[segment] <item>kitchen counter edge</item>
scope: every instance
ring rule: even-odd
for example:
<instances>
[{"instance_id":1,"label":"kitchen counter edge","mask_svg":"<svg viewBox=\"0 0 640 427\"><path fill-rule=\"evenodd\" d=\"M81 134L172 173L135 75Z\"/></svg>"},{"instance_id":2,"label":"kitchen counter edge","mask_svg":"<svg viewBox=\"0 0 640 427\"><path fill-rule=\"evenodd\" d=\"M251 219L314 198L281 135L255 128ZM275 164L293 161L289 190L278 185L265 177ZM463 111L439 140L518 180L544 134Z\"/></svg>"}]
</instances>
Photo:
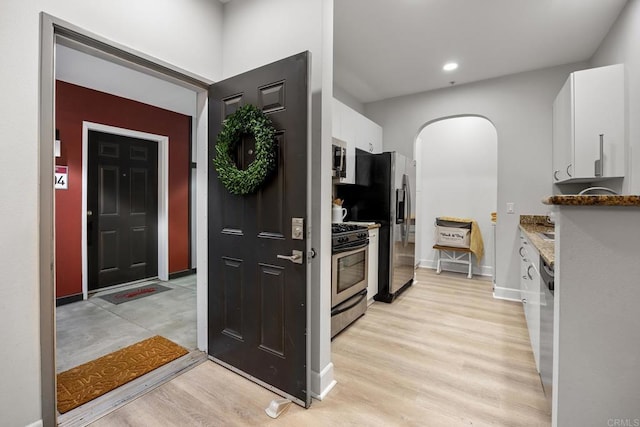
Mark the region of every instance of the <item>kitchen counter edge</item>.
<instances>
[{"instance_id":1,"label":"kitchen counter edge","mask_svg":"<svg viewBox=\"0 0 640 427\"><path fill-rule=\"evenodd\" d=\"M640 195L557 195L553 196L550 196L542 200L542 203L548 205L573 206L640 206Z\"/></svg>"}]
</instances>

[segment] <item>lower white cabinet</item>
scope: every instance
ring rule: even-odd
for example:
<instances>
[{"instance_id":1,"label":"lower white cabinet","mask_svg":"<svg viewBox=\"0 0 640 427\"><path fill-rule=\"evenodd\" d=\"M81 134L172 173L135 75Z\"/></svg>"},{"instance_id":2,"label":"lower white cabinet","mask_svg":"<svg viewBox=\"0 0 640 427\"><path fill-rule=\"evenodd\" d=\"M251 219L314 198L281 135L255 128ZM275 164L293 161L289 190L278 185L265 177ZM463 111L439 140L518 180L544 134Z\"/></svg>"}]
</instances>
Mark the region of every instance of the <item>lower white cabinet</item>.
<instances>
[{"instance_id":1,"label":"lower white cabinet","mask_svg":"<svg viewBox=\"0 0 640 427\"><path fill-rule=\"evenodd\" d=\"M520 281L521 293L521 297L531 344L537 370L540 371L539 359L540 353L540 304L541 280L539 272L539 261L540 257L538 252L522 231L520 234L520 246L518 250L520 257L520 269L521 277Z\"/></svg>"},{"instance_id":2,"label":"lower white cabinet","mask_svg":"<svg viewBox=\"0 0 640 427\"><path fill-rule=\"evenodd\" d=\"M370 304L374 301L373 298L378 292L378 260L379 238L379 228L369 229L369 243L368 250L369 248L368 261L368 276L367 299L368 304Z\"/></svg>"}]
</instances>

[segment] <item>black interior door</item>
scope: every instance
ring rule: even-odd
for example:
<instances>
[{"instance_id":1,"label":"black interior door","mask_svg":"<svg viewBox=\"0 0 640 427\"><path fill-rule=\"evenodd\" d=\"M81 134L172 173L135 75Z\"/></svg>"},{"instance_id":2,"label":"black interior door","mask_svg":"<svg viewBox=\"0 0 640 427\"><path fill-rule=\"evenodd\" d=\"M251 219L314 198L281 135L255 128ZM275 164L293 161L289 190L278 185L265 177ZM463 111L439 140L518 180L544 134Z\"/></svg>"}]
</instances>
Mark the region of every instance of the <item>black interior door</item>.
<instances>
[{"instance_id":1,"label":"black interior door","mask_svg":"<svg viewBox=\"0 0 640 427\"><path fill-rule=\"evenodd\" d=\"M208 352L215 360L279 391L303 406L309 406L307 350L307 260L304 254L300 265L277 257L292 254L293 249L306 253L306 229L300 240L292 240L292 218L307 219L307 137L309 95L308 88L308 53L305 52L217 83L209 90L209 156L214 156L216 137L222 127L222 121L242 105L253 104L269 116L277 130L278 162L276 172L256 194L241 196L230 194L219 181L213 163L209 161L208 214L209 233L208 310ZM244 168L253 161L254 138L246 134L239 143L238 166Z\"/></svg>"},{"instance_id":2,"label":"black interior door","mask_svg":"<svg viewBox=\"0 0 640 427\"><path fill-rule=\"evenodd\" d=\"M88 147L87 226L88 270L88 290L94 290L109 286L157 276L158 246L158 182L157 164L158 148L156 142L94 131L90 131Z\"/></svg>"}]
</instances>

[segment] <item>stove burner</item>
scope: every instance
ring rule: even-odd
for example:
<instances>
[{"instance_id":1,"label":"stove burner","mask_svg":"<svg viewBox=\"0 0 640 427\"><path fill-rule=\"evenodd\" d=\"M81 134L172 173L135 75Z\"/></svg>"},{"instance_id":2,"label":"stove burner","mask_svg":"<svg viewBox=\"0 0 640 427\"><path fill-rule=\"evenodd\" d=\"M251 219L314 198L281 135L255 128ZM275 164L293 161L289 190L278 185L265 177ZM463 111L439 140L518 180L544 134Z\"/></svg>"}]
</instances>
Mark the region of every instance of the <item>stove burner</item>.
<instances>
[{"instance_id":1,"label":"stove burner","mask_svg":"<svg viewBox=\"0 0 640 427\"><path fill-rule=\"evenodd\" d=\"M352 249L363 247L368 245L368 227L362 225L338 223L334 223L332 226L332 252L337 253Z\"/></svg>"},{"instance_id":2,"label":"stove burner","mask_svg":"<svg viewBox=\"0 0 640 427\"><path fill-rule=\"evenodd\" d=\"M342 233L347 232L354 231L363 230L367 229L367 227L362 225L353 224L335 223L333 224L332 225L332 234Z\"/></svg>"}]
</instances>

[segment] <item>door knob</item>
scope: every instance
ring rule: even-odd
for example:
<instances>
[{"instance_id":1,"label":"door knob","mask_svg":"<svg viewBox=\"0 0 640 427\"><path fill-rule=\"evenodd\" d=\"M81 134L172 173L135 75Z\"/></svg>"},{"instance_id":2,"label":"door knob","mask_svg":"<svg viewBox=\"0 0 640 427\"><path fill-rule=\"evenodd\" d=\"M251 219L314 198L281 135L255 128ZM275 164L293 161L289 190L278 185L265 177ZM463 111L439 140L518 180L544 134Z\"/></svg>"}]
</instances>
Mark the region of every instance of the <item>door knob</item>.
<instances>
[{"instance_id":1,"label":"door knob","mask_svg":"<svg viewBox=\"0 0 640 427\"><path fill-rule=\"evenodd\" d=\"M298 250L292 250L292 255L282 255L278 254L276 258L281 259L288 260L296 264L302 264L303 260L303 252Z\"/></svg>"}]
</instances>

